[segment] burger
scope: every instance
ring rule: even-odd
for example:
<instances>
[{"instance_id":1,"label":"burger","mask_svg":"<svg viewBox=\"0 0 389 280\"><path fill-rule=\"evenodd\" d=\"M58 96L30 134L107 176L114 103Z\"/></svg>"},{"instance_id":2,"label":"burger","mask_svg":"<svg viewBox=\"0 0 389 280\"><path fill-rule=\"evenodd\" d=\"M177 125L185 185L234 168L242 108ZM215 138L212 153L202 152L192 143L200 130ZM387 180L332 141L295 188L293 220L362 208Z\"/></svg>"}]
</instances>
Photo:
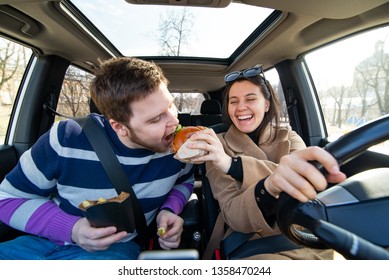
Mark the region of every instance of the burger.
<instances>
[{"instance_id":1,"label":"burger","mask_svg":"<svg viewBox=\"0 0 389 280\"><path fill-rule=\"evenodd\" d=\"M199 149L195 149L187 147L189 143L194 141L189 139L193 134L207 128L203 126L183 126L179 125L176 130L175 134L174 139L170 148L170 151L174 154L174 158L180 161L185 162L191 162L191 160L206 154L206 151ZM203 141L201 140L194 140L197 141Z\"/></svg>"}]
</instances>

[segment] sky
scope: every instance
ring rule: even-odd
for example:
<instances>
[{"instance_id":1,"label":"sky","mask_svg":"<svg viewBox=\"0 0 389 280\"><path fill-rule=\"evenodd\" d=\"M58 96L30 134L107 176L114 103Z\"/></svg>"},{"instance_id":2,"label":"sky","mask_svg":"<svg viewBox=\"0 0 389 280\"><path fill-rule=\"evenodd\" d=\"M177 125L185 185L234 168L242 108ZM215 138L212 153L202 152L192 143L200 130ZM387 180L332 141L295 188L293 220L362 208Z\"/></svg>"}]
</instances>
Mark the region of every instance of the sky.
<instances>
[{"instance_id":1,"label":"sky","mask_svg":"<svg viewBox=\"0 0 389 280\"><path fill-rule=\"evenodd\" d=\"M379 29L354 36L348 40L334 44L312 53L306 57L311 72L314 76L314 79L320 80L320 85L327 87L342 85L350 86L352 84L354 69L359 63L368 58L374 53L376 44L379 39L385 42L385 46L384 47L385 53L389 54L389 27L384 27Z\"/></svg>"},{"instance_id":2,"label":"sky","mask_svg":"<svg viewBox=\"0 0 389 280\"><path fill-rule=\"evenodd\" d=\"M112 0L109 2L102 0L72 0L97 26L104 33L110 33L114 36L109 39L116 45L128 46L127 51L125 47L120 51L125 55L133 55L138 56L155 54L159 51L158 37L156 34L161 15L161 6L146 5L132 5L128 4L123 0ZM196 18L196 22L193 27L194 32L190 35L192 43L187 47L198 56L217 56L225 58L230 56L231 54L241 43L273 10L260 8L252 6L235 4L231 4L226 9L212 8L193 8L193 13ZM142 10L146 6L147 10L147 15ZM175 9L166 5L165 9ZM196 29L202 31L196 33ZM109 23L109 30L106 29Z\"/></svg>"}]
</instances>

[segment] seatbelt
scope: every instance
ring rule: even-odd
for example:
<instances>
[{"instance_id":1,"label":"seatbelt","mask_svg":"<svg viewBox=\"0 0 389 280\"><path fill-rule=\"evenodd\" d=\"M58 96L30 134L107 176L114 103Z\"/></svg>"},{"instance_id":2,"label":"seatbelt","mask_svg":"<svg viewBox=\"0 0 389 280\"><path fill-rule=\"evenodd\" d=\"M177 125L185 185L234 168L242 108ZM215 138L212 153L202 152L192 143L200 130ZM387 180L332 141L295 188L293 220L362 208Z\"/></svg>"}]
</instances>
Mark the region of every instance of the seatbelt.
<instances>
[{"instance_id":1,"label":"seatbelt","mask_svg":"<svg viewBox=\"0 0 389 280\"><path fill-rule=\"evenodd\" d=\"M216 250L220 249L220 245L222 240L224 236L224 227L225 223L223 218L220 212L219 211L219 215L218 215L210 237L208 241L207 245L202 257L203 260L212 260L214 254Z\"/></svg>"},{"instance_id":2,"label":"seatbelt","mask_svg":"<svg viewBox=\"0 0 389 280\"><path fill-rule=\"evenodd\" d=\"M219 213L211 236L203 255L203 260L211 259L216 249L221 249L223 256L227 259L240 259L259 254L273 253L303 248L303 247L291 242L287 237L282 234L258 238L251 240L249 239L257 233L243 233L234 231L223 240L224 228L225 223L221 213Z\"/></svg>"},{"instance_id":3,"label":"seatbelt","mask_svg":"<svg viewBox=\"0 0 389 280\"><path fill-rule=\"evenodd\" d=\"M296 131L300 136L304 135L302 130L298 112L297 107L297 100L293 91L291 88L288 88L285 95L285 99L289 116L289 120L290 124L294 131Z\"/></svg>"},{"instance_id":4,"label":"seatbelt","mask_svg":"<svg viewBox=\"0 0 389 280\"><path fill-rule=\"evenodd\" d=\"M290 241L285 235L281 234L274 235L270 236L262 237L250 240L248 240L256 234L254 233L243 233L234 231L222 241L221 247L222 251L227 258L231 260L244 258L259 254L266 254L303 248L303 247L296 244Z\"/></svg>"},{"instance_id":5,"label":"seatbelt","mask_svg":"<svg viewBox=\"0 0 389 280\"><path fill-rule=\"evenodd\" d=\"M106 136L103 132L101 127L89 116L84 118L76 118L74 119L80 126L86 135L91 145L98 157L103 167L119 195L122 191L130 193L130 197L132 204L134 213L136 228L138 236L142 242L142 246L146 246L147 226L145 216L129 180L123 169Z\"/></svg>"}]
</instances>

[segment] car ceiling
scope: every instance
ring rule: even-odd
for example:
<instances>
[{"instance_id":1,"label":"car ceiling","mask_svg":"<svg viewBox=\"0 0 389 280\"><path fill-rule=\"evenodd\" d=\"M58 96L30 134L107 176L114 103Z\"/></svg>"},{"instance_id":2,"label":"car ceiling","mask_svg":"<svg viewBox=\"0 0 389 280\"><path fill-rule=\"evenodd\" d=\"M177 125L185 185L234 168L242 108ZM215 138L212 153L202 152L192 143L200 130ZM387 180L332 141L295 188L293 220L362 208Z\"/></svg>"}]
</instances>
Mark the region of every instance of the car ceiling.
<instances>
[{"instance_id":1,"label":"car ceiling","mask_svg":"<svg viewBox=\"0 0 389 280\"><path fill-rule=\"evenodd\" d=\"M235 60L221 63L217 61L211 62L199 59L188 59L174 60L175 57L167 59L151 58L163 68L170 82L170 89L176 91L191 91L210 92L220 89L223 85L223 76L230 71L246 68L258 63L263 64L265 69L270 68L276 64L287 59L295 59L301 54L309 50L352 33L389 22L389 1L379 0L331 0L323 1L301 0L242 0L242 2L252 5L257 5L285 12L280 21L241 53ZM46 1L0 0L0 32L35 48L39 52L46 55L55 54L67 59L77 66L93 72L94 68L85 62L91 62L95 65L113 56L109 52L94 40L82 29L71 21L70 17L59 8L59 1ZM198 5L205 3L210 7L225 6L229 4L230 0L185 0L181 1L169 0L170 5ZM154 4L161 0L126 0L132 3L145 3L149 1Z\"/></svg>"}]
</instances>

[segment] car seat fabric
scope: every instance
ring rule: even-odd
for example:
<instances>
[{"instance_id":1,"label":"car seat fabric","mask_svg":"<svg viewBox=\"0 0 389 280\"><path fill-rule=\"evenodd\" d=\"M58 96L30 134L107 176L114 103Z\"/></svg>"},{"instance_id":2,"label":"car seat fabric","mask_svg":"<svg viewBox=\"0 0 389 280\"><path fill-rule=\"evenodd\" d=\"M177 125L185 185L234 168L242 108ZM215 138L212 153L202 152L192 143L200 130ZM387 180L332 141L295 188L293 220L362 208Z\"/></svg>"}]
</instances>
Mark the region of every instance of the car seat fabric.
<instances>
[{"instance_id":1,"label":"car seat fabric","mask_svg":"<svg viewBox=\"0 0 389 280\"><path fill-rule=\"evenodd\" d=\"M92 99L90 99L89 104L90 113L94 113L101 114L99 110L96 105Z\"/></svg>"},{"instance_id":2,"label":"car seat fabric","mask_svg":"<svg viewBox=\"0 0 389 280\"><path fill-rule=\"evenodd\" d=\"M221 114L221 106L219 101L214 99L206 99L208 100L204 100L202 104L200 109L200 113L204 115L217 115Z\"/></svg>"},{"instance_id":3,"label":"car seat fabric","mask_svg":"<svg viewBox=\"0 0 389 280\"><path fill-rule=\"evenodd\" d=\"M221 105L219 101L214 99L208 99L203 101L200 111L201 115L192 115L192 125L200 125L209 127L210 126L221 123L222 122L222 118Z\"/></svg>"},{"instance_id":4,"label":"car seat fabric","mask_svg":"<svg viewBox=\"0 0 389 280\"><path fill-rule=\"evenodd\" d=\"M178 113L178 115L179 123L183 126L190 126L191 124L191 115L188 113Z\"/></svg>"}]
</instances>

